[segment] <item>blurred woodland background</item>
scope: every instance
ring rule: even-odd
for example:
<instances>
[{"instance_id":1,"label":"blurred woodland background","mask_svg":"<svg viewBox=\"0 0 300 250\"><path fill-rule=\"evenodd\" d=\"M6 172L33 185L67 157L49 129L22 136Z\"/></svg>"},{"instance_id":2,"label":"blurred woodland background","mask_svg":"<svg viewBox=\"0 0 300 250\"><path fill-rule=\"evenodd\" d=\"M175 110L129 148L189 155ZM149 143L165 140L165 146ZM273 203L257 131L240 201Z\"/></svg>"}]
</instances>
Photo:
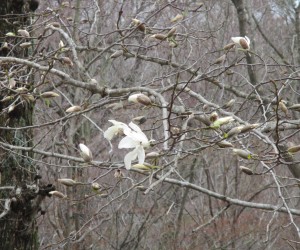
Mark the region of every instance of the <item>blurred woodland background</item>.
<instances>
[{"instance_id":1,"label":"blurred woodland background","mask_svg":"<svg viewBox=\"0 0 300 250\"><path fill-rule=\"evenodd\" d=\"M47 0L1 0L0 5L0 175L0 249L185 249L300 249L300 201L299 196L300 152L300 2L293 0L217 0L213 1L121 0L112 1L90 0ZM114 120L128 124L133 121L153 141L146 151L145 162L133 161L130 171L124 167L124 156L133 149L119 149L118 144L123 137L121 129L111 141L104 138L104 132L113 124L108 120ZM230 38L250 39L250 48L245 48ZM131 99L137 93L143 100Z\"/></svg>"}]
</instances>

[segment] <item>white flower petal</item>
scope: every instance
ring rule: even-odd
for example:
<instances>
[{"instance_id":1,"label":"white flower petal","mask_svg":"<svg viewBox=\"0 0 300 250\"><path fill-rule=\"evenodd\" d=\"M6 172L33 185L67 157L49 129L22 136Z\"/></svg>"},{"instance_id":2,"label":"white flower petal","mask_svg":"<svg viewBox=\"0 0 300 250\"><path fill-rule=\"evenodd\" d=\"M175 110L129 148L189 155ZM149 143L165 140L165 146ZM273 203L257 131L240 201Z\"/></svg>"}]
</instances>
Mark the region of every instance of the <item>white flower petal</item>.
<instances>
[{"instance_id":1,"label":"white flower petal","mask_svg":"<svg viewBox=\"0 0 300 250\"><path fill-rule=\"evenodd\" d=\"M124 160L125 168L129 170L131 167L131 162L137 158L138 154L137 155L138 148L135 148L134 150L130 152L125 155Z\"/></svg>"},{"instance_id":2,"label":"white flower petal","mask_svg":"<svg viewBox=\"0 0 300 250\"><path fill-rule=\"evenodd\" d=\"M132 94L134 95L130 95L128 99L129 103L130 102L138 103L137 98L140 94Z\"/></svg>"},{"instance_id":3,"label":"white flower petal","mask_svg":"<svg viewBox=\"0 0 300 250\"><path fill-rule=\"evenodd\" d=\"M119 126L117 125L121 126L119 125L123 126L127 126L126 127L128 126L124 123L114 120L107 120L110 122L114 125L115 125Z\"/></svg>"},{"instance_id":4,"label":"white flower petal","mask_svg":"<svg viewBox=\"0 0 300 250\"><path fill-rule=\"evenodd\" d=\"M138 148L137 146L137 152L138 162L139 164L143 164L145 160L145 152L143 146L139 146Z\"/></svg>"},{"instance_id":5,"label":"white flower petal","mask_svg":"<svg viewBox=\"0 0 300 250\"><path fill-rule=\"evenodd\" d=\"M138 143L137 141L132 139L131 137L127 136L123 138L119 143L118 147L119 149L124 148L134 148L139 145L139 141Z\"/></svg>"},{"instance_id":6,"label":"white flower petal","mask_svg":"<svg viewBox=\"0 0 300 250\"><path fill-rule=\"evenodd\" d=\"M244 37L231 37L232 41L237 44L240 44L240 39Z\"/></svg>"},{"instance_id":7,"label":"white flower petal","mask_svg":"<svg viewBox=\"0 0 300 250\"><path fill-rule=\"evenodd\" d=\"M104 138L107 138L105 139L110 140L121 131L131 131L131 129L125 124L121 122L119 122L115 120L110 120L108 121L114 124L114 125L108 128L104 133Z\"/></svg>"},{"instance_id":8,"label":"white flower petal","mask_svg":"<svg viewBox=\"0 0 300 250\"><path fill-rule=\"evenodd\" d=\"M142 132L142 131L139 126L135 124L132 122L130 122L129 125L129 127L133 129L134 131L140 133L138 132Z\"/></svg>"},{"instance_id":9,"label":"white flower petal","mask_svg":"<svg viewBox=\"0 0 300 250\"><path fill-rule=\"evenodd\" d=\"M109 127L104 133L104 138L106 138L108 140L112 140L112 139L114 136L115 135L118 133L119 129L117 126L111 126L113 127Z\"/></svg>"},{"instance_id":10,"label":"white flower petal","mask_svg":"<svg viewBox=\"0 0 300 250\"><path fill-rule=\"evenodd\" d=\"M141 143L147 143L148 141L148 140L146 136L143 132L139 133L133 132L128 135L128 136L134 140Z\"/></svg>"},{"instance_id":11,"label":"white flower petal","mask_svg":"<svg viewBox=\"0 0 300 250\"><path fill-rule=\"evenodd\" d=\"M245 35L246 42L247 40L248 45L250 45L250 39L246 36Z\"/></svg>"}]
</instances>

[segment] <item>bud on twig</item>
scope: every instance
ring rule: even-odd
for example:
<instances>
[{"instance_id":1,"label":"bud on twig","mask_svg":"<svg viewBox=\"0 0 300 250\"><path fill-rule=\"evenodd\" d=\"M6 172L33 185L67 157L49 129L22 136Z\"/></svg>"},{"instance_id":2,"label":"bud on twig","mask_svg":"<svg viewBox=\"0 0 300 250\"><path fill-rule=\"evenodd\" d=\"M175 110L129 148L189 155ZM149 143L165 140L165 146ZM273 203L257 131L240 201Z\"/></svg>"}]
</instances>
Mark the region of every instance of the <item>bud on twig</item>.
<instances>
[{"instance_id":1,"label":"bud on twig","mask_svg":"<svg viewBox=\"0 0 300 250\"><path fill-rule=\"evenodd\" d=\"M21 43L19 46L22 48L27 48L31 46L33 44L30 42L23 42L25 43Z\"/></svg>"},{"instance_id":2,"label":"bud on twig","mask_svg":"<svg viewBox=\"0 0 300 250\"><path fill-rule=\"evenodd\" d=\"M61 198L66 198L67 196L62 193L58 191L50 191L49 194L56 197Z\"/></svg>"},{"instance_id":3,"label":"bud on twig","mask_svg":"<svg viewBox=\"0 0 300 250\"><path fill-rule=\"evenodd\" d=\"M43 98L50 98L59 97L60 95L55 92L49 91L48 92L44 92L40 94L40 97Z\"/></svg>"},{"instance_id":4,"label":"bud on twig","mask_svg":"<svg viewBox=\"0 0 300 250\"><path fill-rule=\"evenodd\" d=\"M226 55L225 54L221 56L222 57L217 58L215 62L212 64L220 64L224 63L225 59L226 59Z\"/></svg>"},{"instance_id":5,"label":"bud on twig","mask_svg":"<svg viewBox=\"0 0 300 250\"><path fill-rule=\"evenodd\" d=\"M177 14L173 19L172 17L171 22L177 22L182 20L183 19L183 15L182 14Z\"/></svg>"},{"instance_id":6,"label":"bud on twig","mask_svg":"<svg viewBox=\"0 0 300 250\"><path fill-rule=\"evenodd\" d=\"M85 162L91 162L93 157L92 158L92 153L88 147L81 143L79 145L81 152L81 156Z\"/></svg>"},{"instance_id":7,"label":"bud on twig","mask_svg":"<svg viewBox=\"0 0 300 250\"><path fill-rule=\"evenodd\" d=\"M235 127L229 130L229 132L224 134L224 138L231 138L231 137L236 135L240 133L241 133L241 126L237 126L239 127Z\"/></svg>"},{"instance_id":8,"label":"bud on twig","mask_svg":"<svg viewBox=\"0 0 300 250\"><path fill-rule=\"evenodd\" d=\"M122 50L118 50L116 51L109 57L113 59L121 56L122 54L123 56L124 51Z\"/></svg>"},{"instance_id":9,"label":"bud on twig","mask_svg":"<svg viewBox=\"0 0 300 250\"><path fill-rule=\"evenodd\" d=\"M140 124L142 124L146 122L147 118L144 116L139 116L132 119L132 121L138 122Z\"/></svg>"},{"instance_id":10,"label":"bud on twig","mask_svg":"<svg viewBox=\"0 0 300 250\"><path fill-rule=\"evenodd\" d=\"M77 182L72 179L64 178L62 179L58 179L57 181L66 186L70 187L75 185L78 184Z\"/></svg>"},{"instance_id":11,"label":"bud on twig","mask_svg":"<svg viewBox=\"0 0 300 250\"><path fill-rule=\"evenodd\" d=\"M297 111L300 111L300 104L295 104L291 106L288 108L291 110Z\"/></svg>"},{"instance_id":12,"label":"bud on twig","mask_svg":"<svg viewBox=\"0 0 300 250\"><path fill-rule=\"evenodd\" d=\"M210 114L209 119L211 122L215 122L219 117L217 113L218 112L213 111L215 112L211 113L211 116Z\"/></svg>"},{"instance_id":13,"label":"bud on twig","mask_svg":"<svg viewBox=\"0 0 300 250\"><path fill-rule=\"evenodd\" d=\"M242 166L239 167L242 172L248 175L254 175L254 172L249 168Z\"/></svg>"},{"instance_id":14,"label":"bud on twig","mask_svg":"<svg viewBox=\"0 0 300 250\"><path fill-rule=\"evenodd\" d=\"M287 152L288 150L288 153L292 153L290 154L296 153L300 151L300 145L296 145L298 146L293 146L289 148L288 148Z\"/></svg>"},{"instance_id":15,"label":"bud on twig","mask_svg":"<svg viewBox=\"0 0 300 250\"><path fill-rule=\"evenodd\" d=\"M73 66L73 64L72 60L68 57L60 57L59 60L60 60L62 64L70 66Z\"/></svg>"},{"instance_id":16,"label":"bud on twig","mask_svg":"<svg viewBox=\"0 0 300 250\"><path fill-rule=\"evenodd\" d=\"M128 101L130 102L139 103L147 106L151 105L151 99L147 96L143 94L139 93L140 94L134 94L130 96L129 95Z\"/></svg>"},{"instance_id":17,"label":"bud on twig","mask_svg":"<svg viewBox=\"0 0 300 250\"><path fill-rule=\"evenodd\" d=\"M78 112L81 111L81 107L79 106L73 106L69 108L65 111L68 113Z\"/></svg>"},{"instance_id":18,"label":"bud on twig","mask_svg":"<svg viewBox=\"0 0 300 250\"><path fill-rule=\"evenodd\" d=\"M224 140L217 143L217 144L220 148L224 148L233 147L233 144L227 141Z\"/></svg>"},{"instance_id":19,"label":"bud on twig","mask_svg":"<svg viewBox=\"0 0 300 250\"><path fill-rule=\"evenodd\" d=\"M160 40L164 40L168 37L166 35L162 34L155 34L150 37L153 38Z\"/></svg>"},{"instance_id":20,"label":"bud on twig","mask_svg":"<svg viewBox=\"0 0 300 250\"><path fill-rule=\"evenodd\" d=\"M140 31L145 32L146 28L145 26L140 20L136 19L132 19L133 23L137 26Z\"/></svg>"},{"instance_id":21,"label":"bud on twig","mask_svg":"<svg viewBox=\"0 0 300 250\"><path fill-rule=\"evenodd\" d=\"M252 157L251 153L248 152L244 150L240 149L238 149L234 148L233 151L234 154L240 157L248 160L252 158Z\"/></svg>"},{"instance_id":22,"label":"bud on twig","mask_svg":"<svg viewBox=\"0 0 300 250\"><path fill-rule=\"evenodd\" d=\"M176 27L173 27L167 34L167 36L168 38L173 36L174 35L176 31Z\"/></svg>"},{"instance_id":23,"label":"bud on twig","mask_svg":"<svg viewBox=\"0 0 300 250\"><path fill-rule=\"evenodd\" d=\"M229 50L232 49L235 45L235 43L230 43L226 45L225 45L223 49L225 50Z\"/></svg>"},{"instance_id":24,"label":"bud on twig","mask_svg":"<svg viewBox=\"0 0 300 250\"><path fill-rule=\"evenodd\" d=\"M17 33L23 37L28 38L30 37L30 36L29 32L26 30L20 29L16 32L19 32Z\"/></svg>"},{"instance_id":25,"label":"bud on twig","mask_svg":"<svg viewBox=\"0 0 300 250\"><path fill-rule=\"evenodd\" d=\"M258 127L260 125L258 124L248 124L250 125L240 126L241 130L241 133L244 133L254 129Z\"/></svg>"},{"instance_id":26,"label":"bud on twig","mask_svg":"<svg viewBox=\"0 0 300 250\"><path fill-rule=\"evenodd\" d=\"M232 99L226 103L223 107L225 109L232 107L235 102L235 99Z\"/></svg>"}]
</instances>

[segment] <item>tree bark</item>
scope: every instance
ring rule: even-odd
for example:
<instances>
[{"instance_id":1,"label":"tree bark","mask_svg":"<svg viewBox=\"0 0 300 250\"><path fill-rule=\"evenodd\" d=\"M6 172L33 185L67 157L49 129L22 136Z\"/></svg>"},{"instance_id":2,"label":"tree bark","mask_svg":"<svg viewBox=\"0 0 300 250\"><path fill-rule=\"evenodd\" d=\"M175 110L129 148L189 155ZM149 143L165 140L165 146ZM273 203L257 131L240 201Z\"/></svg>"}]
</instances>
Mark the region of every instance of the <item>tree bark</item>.
<instances>
[{"instance_id":1,"label":"tree bark","mask_svg":"<svg viewBox=\"0 0 300 250\"><path fill-rule=\"evenodd\" d=\"M3 189L0 190L0 197L2 202L0 211L3 211L0 215L0 249L10 250L11 249L38 249L38 228L35 220L42 200L48 193L38 186L37 170L34 165L32 152L16 151L0 148L0 155L1 164L0 169L1 177L0 182ZM1 34L0 43L1 47L0 52L1 56L5 56L9 53L19 57L23 57L24 51L12 47L4 48L5 42L9 45L14 44L21 38L13 37L6 37L5 34L9 32L13 32L17 34L18 29L23 29L28 25L27 21L31 19L25 16L37 8L38 4L37 0L0 0L0 30ZM21 95L13 95L9 88L2 88L0 94L0 100L10 95L20 99L18 100L14 99L9 101L0 103L1 112L0 115L0 126L14 128L32 125L32 118L34 102L26 101L22 100ZM17 130L0 130L0 137L2 141L14 145L31 147L33 144L33 134L31 129ZM13 73L12 64L0 65L0 76L8 85L9 78L19 79L16 82L16 87L24 87L20 77L20 73ZM15 100L17 104L12 112L7 112L8 109ZM44 188L49 191L54 188L49 186ZM7 206L3 209L4 201ZM26 69L23 73L29 73ZM33 86L25 86L29 89Z\"/></svg>"}]
</instances>

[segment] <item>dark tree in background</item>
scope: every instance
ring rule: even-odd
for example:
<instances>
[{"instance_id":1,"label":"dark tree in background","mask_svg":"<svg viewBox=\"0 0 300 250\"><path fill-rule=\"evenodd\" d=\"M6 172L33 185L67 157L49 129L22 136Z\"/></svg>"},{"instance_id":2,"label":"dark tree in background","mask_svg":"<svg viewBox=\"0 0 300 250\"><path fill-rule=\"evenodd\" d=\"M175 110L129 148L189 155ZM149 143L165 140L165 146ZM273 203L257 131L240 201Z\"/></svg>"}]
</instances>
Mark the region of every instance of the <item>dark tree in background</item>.
<instances>
[{"instance_id":1,"label":"dark tree in background","mask_svg":"<svg viewBox=\"0 0 300 250\"><path fill-rule=\"evenodd\" d=\"M0 249L38 249L38 240L36 220L37 213L40 209L40 203L44 196L42 189L38 185L38 179L37 170L32 161L33 153L21 150L17 150L15 155L0 148L0 154L1 164L0 169L2 185L7 187L0 190L0 197L2 200L2 212L0 215ZM1 84L1 92L0 96L1 102L0 126L3 128L8 127L13 128L32 126L34 101L33 96L25 93L26 89L30 90L33 86L34 74L29 68L18 65L13 66L9 63L1 65L1 73L0 78ZM1 0L0 5L0 55L3 56L22 58L27 57L30 52L30 46L23 48L15 45L18 44L31 43L32 41L26 34L22 34L22 30L26 31L32 20L32 13L38 8L38 2L34 0ZM31 129L16 130L14 129L9 130L1 129L0 132L1 141L14 146L31 147L33 144L33 135ZM5 85L9 87L2 87Z\"/></svg>"}]
</instances>

